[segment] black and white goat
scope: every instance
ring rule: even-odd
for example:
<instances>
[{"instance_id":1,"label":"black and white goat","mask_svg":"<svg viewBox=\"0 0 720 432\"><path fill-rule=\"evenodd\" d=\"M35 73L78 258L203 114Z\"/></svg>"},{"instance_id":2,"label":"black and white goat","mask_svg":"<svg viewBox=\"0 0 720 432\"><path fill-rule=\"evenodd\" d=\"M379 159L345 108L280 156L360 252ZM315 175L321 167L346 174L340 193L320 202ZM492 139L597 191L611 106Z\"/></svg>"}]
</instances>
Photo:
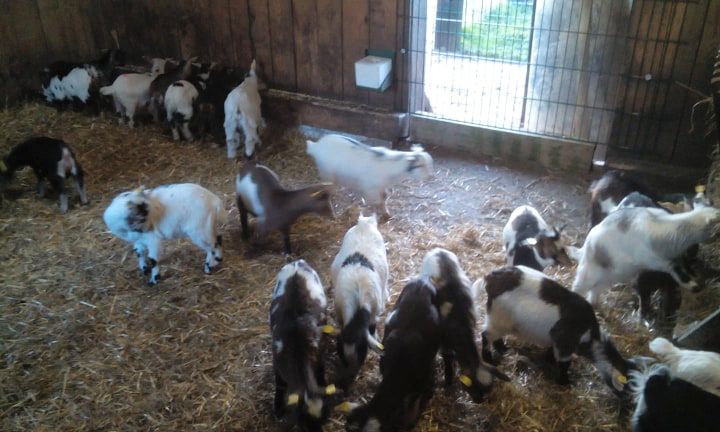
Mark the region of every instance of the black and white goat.
<instances>
[{"instance_id":1,"label":"black and white goat","mask_svg":"<svg viewBox=\"0 0 720 432\"><path fill-rule=\"evenodd\" d=\"M12 180L14 174L17 170L27 166L31 167L37 179L37 191L40 196L45 196L45 180L47 180L53 189L59 193L59 206L62 213L68 212L68 199L65 187L65 180L72 177L75 181L76 189L82 204L88 203L84 181L84 172L71 148L64 141L47 137L31 138L16 146L5 156L0 164L0 182L6 184ZM4 185L0 184L0 188L4 189Z\"/></svg>"},{"instance_id":2,"label":"black and white goat","mask_svg":"<svg viewBox=\"0 0 720 432\"><path fill-rule=\"evenodd\" d=\"M290 409L295 423L304 431L321 431L321 427L330 412L330 404L326 402L326 395L334 392L332 385L325 388L324 366L320 350L321 329L327 304L325 292L317 273L303 260L298 260L284 266L278 274L271 305L269 317L272 339L273 366L275 378L275 388L274 409L277 416L282 417Z\"/></svg>"},{"instance_id":3,"label":"black and white goat","mask_svg":"<svg viewBox=\"0 0 720 432\"><path fill-rule=\"evenodd\" d=\"M673 377L687 381L708 392L720 397L720 354L715 352L676 348L669 340L659 337L650 342L649 346L651 351L658 355L661 359L670 369Z\"/></svg>"},{"instance_id":4,"label":"black and white goat","mask_svg":"<svg viewBox=\"0 0 720 432\"><path fill-rule=\"evenodd\" d=\"M255 156L255 147L261 145L260 130L267 126L261 112L261 99L259 90L264 87L257 74L255 60L253 60L248 73L243 82L229 93L224 103L224 125L228 159L235 159L240 143L240 130L244 135L244 155L248 160Z\"/></svg>"},{"instance_id":5,"label":"black and white goat","mask_svg":"<svg viewBox=\"0 0 720 432\"><path fill-rule=\"evenodd\" d=\"M102 86L107 84L114 67L125 63L125 53L120 49L106 50L100 59L86 63L61 61L55 62L42 70L43 79L42 93L47 103L54 103L71 102L77 107L90 103L93 99L98 100L98 89ZM99 104L95 108L99 111Z\"/></svg>"},{"instance_id":6,"label":"black and white goat","mask_svg":"<svg viewBox=\"0 0 720 432\"><path fill-rule=\"evenodd\" d=\"M361 194L369 205L379 206L384 216L389 217L386 202L388 188L408 178L425 179L433 173L433 158L419 146L414 146L411 151L398 151L380 147L371 147L344 136L331 134L323 137L316 142L307 140L307 152L314 160L321 178L325 181L344 186Z\"/></svg>"},{"instance_id":7,"label":"black and white goat","mask_svg":"<svg viewBox=\"0 0 720 432\"><path fill-rule=\"evenodd\" d=\"M153 285L158 282L161 241L178 238L188 238L197 246L207 252L203 269L205 273L210 273L222 260L222 237L218 233L218 224L223 223L227 217L222 201L214 194L201 186L190 183L165 185L150 190L142 189L122 193L116 197L104 212L103 219L112 233L123 240L134 244L141 272L150 273L149 284ZM149 259L149 267L145 260L146 254Z\"/></svg>"},{"instance_id":8,"label":"black and white goat","mask_svg":"<svg viewBox=\"0 0 720 432\"><path fill-rule=\"evenodd\" d=\"M237 204L241 219L242 235L245 239L249 238L248 213L256 217L256 229L255 234L258 239L262 239L269 233L277 230L282 233L284 242L284 252L289 255L291 251L289 234L292 224L301 216L308 213L315 213L323 216L334 217L327 185L315 185L296 190L285 189L280 183L278 176L266 166L250 161L243 168L236 178L236 184Z\"/></svg>"},{"instance_id":9,"label":"black and white goat","mask_svg":"<svg viewBox=\"0 0 720 432\"><path fill-rule=\"evenodd\" d=\"M625 391L628 371L634 366L624 359L608 336L601 330L591 305L580 296L568 290L539 271L522 266L504 268L493 271L475 283L479 290L485 290L487 294L487 313L482 337L483 343L483 358L490 363L493 359L490 344L499 352L506 350L502 338L506 335L513 335L526 342L541 347L548 347L548 358L558 364L557 383L569 384L568 371L573 354L578 354L591 360L609 387L618 393Z\"/></svg>"},{"instance_id":10,"label":"black and white goat","mask_svg":"<svg viewBox=\"0 0 720 432\"><path fill-rule=\"evenodd\" d=\"M440 314L441 336L441 349L445 370L445 385L450 386L455 379L454 363L456 359L460 368L460 381L475 402L481 402L486 394L491 391L493 384L493 376L509 382L508 377L499 371L493 366L483 363L475 341L477 317L477 311L475 303L476 292L460 265L456 255L446 249L436 248L426 254L423 260L421 276L431 281L437 291L436 302Z\"/></svg>"},{"instance_id":11,"label":"black and white goat","mask_svg":"<svg viewBox=\"0 0 720 432\"><path fill-rule=\"evenodd\" d=\"M339 357L343 363L342 383L345 387L358 373L367 355L368 346L375 351L381 352L381 344L377 341L375 332L377 318L384 311L388 293L388 266L384 240L377 228L377 221L375 215L367 217L360 215L357 224L348 230L343 239L341 247L331 266L331 272L334 289L334 301L337 320L342 329L337 341Z\"/></svg>"},{"instance_id":12,"label":"black and white goat","mask_svg":"<svg viewBox=\"0 0 720 432\"><path fill-rule=\"evenodd\" d=\"M168 87L164 97L164 105L167 121L170 125L174 140L179 141L181 131L183 138L188 141L193 141L194 137L190 129L190 123L193 118L196 108L196 101L200 94L198 87L202 90L202 83L183 80L178 80Z\"/></svg>"},{"instance_id":13,"label":"black and white goat","mask_svg":"<svg viewBox=\"0 0 720 432\"><path fill-rule=\"evenodd\" d=\"M579 263L572 289L587 298L593 305L598 304L600 294L615 283L623 283L630 282L643 271L658 271L670 274L680 286L691 289L697 289L698 285L687 272L684 265L677 260L691 246L709 239L714 223L720 215L720 211L712 207L697 207L688 212L677 214L669 214L663 209L638 207L636 208L621 208L611 213L599 224L591 229L582 248L578 250Z\"/></svg>"},{"instance_id":14,"label":"black and white goat","mask_svg":"<svg viewBox=\"0 0 720 432\"><path fill-rule=\"evenodd\" d=\"M536 209L530 206L525 205L517 208L512 212L508 221L503 229L503 242L506 255L507 265L522 265L542 271L548 266L557 264L568 265L572 264L561 239L562 226L560 229L549 226Z\"/></svg>"},{"instance_id":15,"label":"black and white goat","mask_svg":"<svg viewBox=\"0 0 720 432\"><path fill-rule=\"evenodd\" d=\"M720 410L720 397L672 374L671 369L661 363L652 366L643 372L635 371L630 372L631 378L630 385L633 391L636 404L636 408L631 421L633 432L679 432L683 431L704 432L715 432L718 428L718 414Z\"/></svg>"},{"instance_id":16,"label":"black and white goat","mask_svg":"<svg viewBox=\"0 0 720 432\"><path fill-rule=\"evenodd\" d=\"M353 407L348 416L346 430L367 432L376 431L394 431L411 429L417 422L434 390L434 370L435 360L441 341L440 318L435 303L435 289L430 282L422 279L413 279L405 285L391 313L386 320L383 342L384 350L380 363L382 381L370 402L365 405Z\"/></svg>"},{"instance_id":17,"label":"black and white goat","mask_svg":"<svg viewBox=\"0 0 720 432\"><path fill-rule=\"evenodd\" d=\"M149 110L152 115L155 122L159 123L161 119L161 114L164 110L165 106L164 101L165 95L169 87L174 83L180 80L185 80L191 77L194 68L193 63L196 58L182 61L179 65L171 69L166 70L165 72L154 77L149 88L149 97L148 106Z\"/></svg>"}]
</instances>

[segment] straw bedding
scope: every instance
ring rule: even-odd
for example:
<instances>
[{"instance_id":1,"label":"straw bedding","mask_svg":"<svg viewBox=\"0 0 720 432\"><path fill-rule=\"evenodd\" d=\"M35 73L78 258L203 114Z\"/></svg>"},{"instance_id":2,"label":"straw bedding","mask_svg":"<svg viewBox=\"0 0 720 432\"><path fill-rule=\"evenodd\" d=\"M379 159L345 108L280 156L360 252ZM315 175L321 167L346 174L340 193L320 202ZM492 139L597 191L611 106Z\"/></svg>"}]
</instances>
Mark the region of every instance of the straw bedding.
<instances>
[{"instance_id":1,"label":"straw bedding","mask_svg":"<svg viewBox=\"0 0 720 432\"><path fill-rule=\"evenodd\" d=\"M285 261L279 236L271 236L265 247L254 247L240 241L238 216L234 201L234 176L240 166L226 160L224 149L208 143L175 143L157 127L147 126L133 130L117 125L113 118L94 118L32 104L0 113L1 154L28 136L42 134L62 138L73 146L86 172L90 206L73 206L67 215L60 215L54 198L38 199L34 193L34 179L29 169L18 175L0 210L0 430L284 430L288 427L271 416L273 382L267 317L274 278ZM409 276L416 274L425 251L440 245L455 251L472 280L503 264L500 229L514 207L528 202L538 207L551 222L569 222L568 236L579 244L587 227L587 179L499 166L495 161L458 159L436 153L436 177L422 183L412 182L394 188L389 205L395 217L380 227L387 243L391 274L391 305ZM500 368L512 377L512 382L498 385L487 403L473 404L457 385L445 390L441 384L416 430L425 431L628 431L628 409L607 389L588 362L578 359L571 368L572 386L565 388L548 381L532 358L542 354L512 341ZM161 284L148 288L139 272L130 246L111 236L102 222L101 213L116 194L142 184L148 187L175 182L196 182L219 194L231 216L223 229L225 259L218 271L208 277L201 272L204 253L186 241L165 242L160 264ZM359 209L357 202L342 192L336 201L336 220L307 217L293 228L293 251L317 269L331 298L329 267L344 232L355 223ZM278 173L286 186L298 187L316 181L316 173L304 151L304 135L294 128L268 139L258 157ZM645 353L651 333L633 317L629 289L611 291L600 316L622 351L631 355ZM368 400L379 380L376 355L372 353L348 399ZM685 295L682 322L692 322L719 299L716 284L694 300ZM569 286L574 269L550 269L550 273ZM325 431L344 430L344 421L338 413L326 424Z\"/></svg>"}]
</instances>

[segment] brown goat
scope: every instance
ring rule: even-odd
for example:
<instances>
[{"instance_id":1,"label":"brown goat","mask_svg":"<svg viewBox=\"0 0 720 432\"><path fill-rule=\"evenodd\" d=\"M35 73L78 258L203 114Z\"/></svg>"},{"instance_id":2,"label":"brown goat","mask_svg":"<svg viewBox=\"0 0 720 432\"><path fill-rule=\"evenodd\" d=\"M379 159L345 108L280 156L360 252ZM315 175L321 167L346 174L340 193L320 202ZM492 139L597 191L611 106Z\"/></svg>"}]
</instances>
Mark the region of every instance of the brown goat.
<instances>
[{"instance_id":1,"label":"brown goat","mask_svg":"<svg viewBox=\"0 0 720 432\"><path fill-rule=\"evenodd\" d=\"M289 235L291 225L301 216L308 213L314 213L324 216L334 217L327 184L315 185L296 190L286 190L280 183L278 176L267 167L253 162L247 162L237 177L236 182L237 204L240 213L243 239L247 239L249 235L247 216L248 212L257 218L257 224L255 236L259 239L263 239L268 233L277 230L282 233L284 242L284 253L291 254Z\"/></svg>"}]
</instances>

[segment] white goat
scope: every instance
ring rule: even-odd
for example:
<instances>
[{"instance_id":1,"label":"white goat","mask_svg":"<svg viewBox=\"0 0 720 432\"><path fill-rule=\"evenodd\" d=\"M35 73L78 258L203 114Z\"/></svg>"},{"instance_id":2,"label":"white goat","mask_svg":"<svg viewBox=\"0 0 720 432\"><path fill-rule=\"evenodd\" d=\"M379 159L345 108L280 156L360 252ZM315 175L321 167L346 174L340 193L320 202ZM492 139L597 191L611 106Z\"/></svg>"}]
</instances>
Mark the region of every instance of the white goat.
<instances>
[{"instance_id":1,"label":"white goat","mask_svg":"<svg viewBox=\"0 0 720 432\"><path fill-rule=\"evenodd\" d=\"M123 240L134 243L134 249L138 257L140 270L144 273L150 272L149 284L156 284L159 276L158 262L161 250L161 240L188 237L194 244L207 252L203 272L208 273L222 261L222 238L217 232L217 225L225 221L226 215L222 201L215 194L196 184L171 184L148 190L140 189L119 194L104 212L103 219L112 233ZM146 254L150 262L149 269L145 262Z\"/></svg>"},{"instance_id":2,"label":"white goat","mask_svg":"<svg viewBox=\"0 0 720 432\"><path fill-rule=\"evenodd\" d=\"M228 94L224 104L225 119L224 124L227 146L228 158L232 159L236 157L240 142L240 129L245 137L244 155L248 158L252 158L254 154L256 145L261 145L259 128L265 128L266 124L261 113L261 100L259 92L261 85L256 72L256 63L253 59L248 75L242 83Z\"/></svg>"},{"instance_id":3,"label":"white goat","mask_svg":"<svg viewBox=\"0 0 720 432\"><path fill-rule=\"evenodd\" d=\"M650 342L649 346L651 351L658 355L664 363L670 367L673 378L681 379L690 383L710 393L720 396L720 354L714 352L684 349L677 348L667 339L659 337Z\"/></svg>"},{"instance_id":4,"label":"white goat","mask_svg":"<svg viewBox=\"0 0 720 432\"><path fill-rule=\"evenodd\" d=\"M384 216L390 217L385 203L387 196L386 189L408 178L424 179L430 176L433 170L433 161L430 155L419 146L413 146L412 151L400 151L392 150L382 147L371 147L346 137L332 134L326 135L316 142L307 140L307 153L314 159L321 178L325 181L344 186L359 192L370 205L380 205Z\"/></svg>"},{"instance_id":5,"label":"white goat","mask_svg":"<svg viewBox=\"0 0 720 432\"><path fill-rule=\"evenodd\" d=\"M577 273L572 287L573 291L585 296L594 305L598 304L600 294L615 283L631 282L641 271L659 271L668 273L682 286L689 289L695 289L698 285L685 271L682 265L676 260L692 245L705 241L710 237L712 224L720 215L720 210L710 207L698 207L691 211L679 214L668 214L665 210L654 208L621 208L609 214L602 222L591 229L582 248L578 250L579 262Z\"/></svg>"},{"instance_id":6,"label":"white goat","mask_svg":"<svg viewBox=\"0 0 720 432\"><path fill-rule=\"evenodd\" d=\"M134 128L134 117L136 112L140 109L147 108L150 98L150 85L156 76L152 74L145 74L129 73L118 76L112 85L100 88L101 95L108 95L113 97L116 112L120 114L119 124L123 124L127 117L129 127Z\"/></svg>"},{"instance_id":7,"label":"white goat","mask_svg":"<svg viewBox=\"0 0 720 432\"><path fill-rule=\"evenodd\" d=\"M199 96L198 90L194 84L185 80L179 80L168 87L164 97L164 103L167 120L171 125L174 141L180 140L180 131L182 131L183 137L191 142L194 138L190 130L189 123L193 116L194 110L195 102Z\"/></svg>"},{"instance_id":8,"label":"white goat","mask_svg":"<svg viewBox=\"0 0 720 432\"><path fill-rule=\"evenodd\" d=\"M338 345L339 356L347 368L344 379L352 380L359 370L367 354L368 343L372 349L379 350L380 345L375 336L376 321L379 315L383 312L388 295L387 281L388 277L388 266L384 241L378 229L375 215L364 217L360 215L356 226L350 228L343 238L342 245L331 266L331 271L335 297L335 309L338 322L342 327Z\"/></svg>"}]
</instances>

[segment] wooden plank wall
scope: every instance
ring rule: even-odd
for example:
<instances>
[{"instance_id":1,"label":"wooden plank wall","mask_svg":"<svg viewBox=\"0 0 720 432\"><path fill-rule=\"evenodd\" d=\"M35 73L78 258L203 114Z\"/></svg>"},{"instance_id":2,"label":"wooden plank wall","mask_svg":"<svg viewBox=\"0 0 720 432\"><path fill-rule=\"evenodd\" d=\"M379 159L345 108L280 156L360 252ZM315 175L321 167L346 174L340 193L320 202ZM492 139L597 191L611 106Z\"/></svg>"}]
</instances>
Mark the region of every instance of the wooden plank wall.
<instances>
[{"instance_id":1,"label":"wooden plank wall","mask_svg":"<svg viewBox=\"0 0 720 432\"><path fill-rule=\"evenodd\" d=\"M398 76L396 72L394 85L385 93L381 94L356 89L354 82L354 61L364 56L366 48L399 50L405 38L398 15L410 0L153 0L135 1L99 0L0 0L0 77L7 76L11 65L40 66L59 59L83 61L97 57L100 49L115 46L110 30L116 31L121 47L138 59L143 55L181 57L196 56L246 68L256 58L262 75L271 87L296 92L390 109L403 106L404 102L398 95ZM402 61L396 61L395 72Z\"/></svg>"}]
</instances>

